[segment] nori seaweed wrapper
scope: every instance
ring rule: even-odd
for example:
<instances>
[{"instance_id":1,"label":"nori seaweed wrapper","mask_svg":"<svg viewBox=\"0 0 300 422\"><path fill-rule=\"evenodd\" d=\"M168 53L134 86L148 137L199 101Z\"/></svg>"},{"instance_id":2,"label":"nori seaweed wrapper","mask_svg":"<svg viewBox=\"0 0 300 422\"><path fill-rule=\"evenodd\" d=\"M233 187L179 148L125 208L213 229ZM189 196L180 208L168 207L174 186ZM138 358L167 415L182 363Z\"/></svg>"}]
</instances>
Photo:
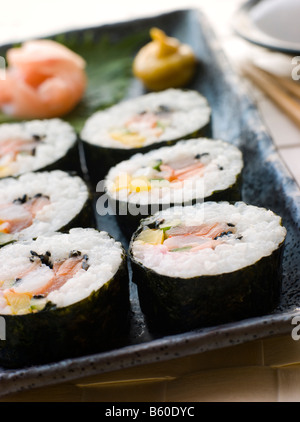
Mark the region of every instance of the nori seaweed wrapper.
<instances>
[{"instance_id":1,"label":"nori seaweed wrapper","mask_svg":"<svg viewBox=\"0 0 300 422\"><path fill-rule=\"evenodd\" d=\"M34 172L48 171L57 170L57 169L62 170L68 172L72 172L82 177L84 174L82 169L80 153L80 146L79 141L77 136L73 143L63 156L44 167L38 169Z\"/></svg>"},{"instance_id":2,"label":"nori seaweed wrapper","mask_svg":"<svg viewBox=\"0 0 300 422\"><path fill-rule=\"evenodd\" d=\"M205 275L186 279L162 275L138 262L132 255L132 244L140 229L132 237L129 247L129 254L132 270L132 280L137 286L141 310L145 314L148 326L153 332L174 333L226 323L267 314L273 311L279 302L282 286L282 259L284 243L282 243L268 256L263 257L255 263L232 272L213 275Z\"/></svg>"},{"instance_id":3,"label":"nori seaweed wrapper","mask_svg":"<svg viewBox=\"0 0 300 422\"><path fill-rule=\"evenodd\" d=\"M42 311L21 315L3 315L6 325L6 340L0 341L0 365L7 368L14 368L53 362L63 359L109 350L125 344L129 327L129 293L128 270L124 253L121 265L113 278L97 290L93 292L86 298L69 306L60 308L53 305L49 302Z\"/></svg>"}]
</instances>

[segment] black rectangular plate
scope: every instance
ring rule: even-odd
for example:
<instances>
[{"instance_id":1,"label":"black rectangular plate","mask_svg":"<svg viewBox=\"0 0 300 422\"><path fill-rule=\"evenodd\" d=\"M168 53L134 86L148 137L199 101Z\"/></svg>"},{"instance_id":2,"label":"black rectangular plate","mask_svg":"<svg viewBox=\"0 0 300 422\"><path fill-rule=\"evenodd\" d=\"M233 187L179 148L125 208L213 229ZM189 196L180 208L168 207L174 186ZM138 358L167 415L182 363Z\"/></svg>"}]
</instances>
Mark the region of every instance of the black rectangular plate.
<instances>
[{"instance_id":1,"label":"black rectangular plate","mask_svg":"<svg viewBox=\"0 0 300 422\"><path fill-rule=\"evenodd\" d=\"M156 26L192 46L200 62L200 69L192 87L206 96L212 108L213 136L232 143L240 148L244 155L245 165L243 195L245 202L268 208L282 216L283 223L288 230L283 265L283 289L280 303L277 309L271 314L226 324L168 336L155 335L149 332L140 309L135 285L130 284L132 313L129 343L116 350L39 366L10 370L0 368L0 396L26 389L54 384L70 380L150 363L186 356L250 341L256 339L291 333L292 328L292 318L297 315L300 302L300 236L299 225L300 195L299 188L283 164L254 104L248 95L238 77L233 71L205 17L199 10L179 10L161 15L71 32L82 36L87 29L98 38L105 35L121 40L122 36ZM106 219L98 219L99 229L105 229L118 240L125 242L113 216ZM140 83L133 79L127 96L134 96L144 93Z\"/></svg>"}]
</instances>

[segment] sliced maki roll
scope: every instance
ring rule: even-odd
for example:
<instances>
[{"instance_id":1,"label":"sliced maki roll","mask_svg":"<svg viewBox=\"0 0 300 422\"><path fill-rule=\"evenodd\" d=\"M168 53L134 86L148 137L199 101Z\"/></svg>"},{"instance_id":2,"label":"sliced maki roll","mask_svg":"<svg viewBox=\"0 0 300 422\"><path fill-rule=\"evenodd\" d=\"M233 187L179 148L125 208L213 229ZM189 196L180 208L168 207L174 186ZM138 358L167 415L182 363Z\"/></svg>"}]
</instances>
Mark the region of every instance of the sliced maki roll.
<instances>
[{"instance_id":1,"label":"sliced maki roll","mask_svg":"<svg viewBox=\"0 0 300 422\"><path fill-rule=\"evenodd\" d=\"M117 163L127 159L138 151L143 153L155 148L172 144L181 139L202 136L211 137L211 110L205 97L193 90L170 89L157 93L149 93L136 98L124 101L105 110L96 112L86 122L80 135L85 153L86 164L92 180L97 183L105 176L109 169Z\"/></svg>"},{"instance_id":2,"label":"sliced maki roll","mask_svg":"<svg viewBox=\"0 0 300 422\"><path fill-rule=\"evenodd\" d=\"M269 210L240 202L233 204L226 202L208 202L186 207L174 207L143 220L131 240L129 252L132 264L133 280L137 285L141 308L149 321L149 325L153 330L180 331L230 322L273 312L279 301L281 289L281 262L286 230L281 223L281 218Z\"/></svg>"},{"instance_id":3,"label":"sliced maki roll","mask_svg":"<svg viewBox=\"0 0 300 422\"><path fill-rule=\"evenodd\" d=\"M243 159L241 151L231 144L223 141L204 138L198 138L178 142L174 146L163 147L145 154L137 154L129 159L118 164L110 170L105 180L104 189L109 200L111 209L117 216L120 222L120 226L131 236L133 232L137 227L141 218L151 215L156 212L174 205L190 205L197 202L226 200L234 202L241 199L241 184L243 165ZM98 206L103 202L104 198L99 199Z\"/></svg>"},{"instance_id":4,"label":"sliced maki roll","mask_svg":"<svg viewBox=\"0 0 300 422\"><path fill-rule=\"evenodd\" d=\"M46 120L38 120L26 121L18 123L5 123L0 125L0 178L11 176L17 176L26 172L59 169L81 173L77 135L71 125L64 121L59 119L50 119Z\"/></svg>"},{"instance_id":5,"label":"sliced maki roll","mask_svg":"<svg viewBox=\"0 0 300 422\"><path fill-rule=\"evenodd\" d=\"M82 355L111 348L121 344L127 336L129 301L128 278L127 269L123 247L106 233L92 229L74 228L68 233L58 233L48 236L42 236L32 241L17 242L0 249L1 268L0 273L0 314L5 320L7 340L0 342L0 366L17 367L56 361L60 359Z\"/></svg>"},{"instance_id":6,"label":"sliced maki roll","mask_svg":"<svg viewBox=\"0 0 300 422\"><path fill-rule=\"evenodd\" d=\"M57 231L65 231L72 227L78 226L87 227L94 226L94 216L92 211L90 194L86 183L78 176L71 175L60 170L55 170L51 172L46 172L26 173L16 178L10 177L0 180L0 246L14 241L31 239L43 234L47 234Z\"/></svg>"}]
</instances>

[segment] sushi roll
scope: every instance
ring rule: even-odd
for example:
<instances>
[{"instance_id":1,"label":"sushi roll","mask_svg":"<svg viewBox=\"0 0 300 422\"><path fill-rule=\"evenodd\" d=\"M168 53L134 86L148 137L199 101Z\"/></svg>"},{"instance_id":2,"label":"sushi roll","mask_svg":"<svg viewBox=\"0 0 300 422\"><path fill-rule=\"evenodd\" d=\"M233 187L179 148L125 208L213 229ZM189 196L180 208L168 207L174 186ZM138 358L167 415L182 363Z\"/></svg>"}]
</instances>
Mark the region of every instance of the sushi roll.
<instances>
[{"instance_id":1,"label":"sushi roll","mask_svg":"<svg viewBox=\"0 0 300 422\"><path fill-rule=\"evenodd\" d=\"M117 163L126 159L138 152L144 153L152 149L172 144L181 139L202 136L211 137L211 110L205 97L194 90L169 89L158 93L148 93L138 97L121 102L105 110L96 112L85 123L80 135L85 156L86 164L91 180L97 183L104 178L109 169Z\"/></svg>"},{"instance_id":2,"label":"sushi roll","mask_svg":"<svg viewBox=\"0 0 300 422\"><path fill-rule=\"evenodd\" d=\"M123 246L106 233L90 228L75 228L66 233L55 233L51 235L38 237L34 240L17 242L0 248L1 275L0 280L0 314L5 319L7 340L0 342L0 365L11 368L56 361L65 358L85 355L90 353L106 350L121 344L127 336L129 303L128 275Z\"/></svg>"},{"instance_id":3,"label":"sushi roll","mask_svg":"<svg viewBox=\"0 0 300 422\"><path fill-rule=\"evenodd\" d=\"M26 173L16 178L10 177L0 180L0 247L11 242L31 239L43 234L47 234L57 231L67 231L70 227L80 226L85 227L94 226L94 218L91 203L90 193L86 184L81 177L72 175L66 172L59 170L54 170L51 172L46 172Z\"/></svg>"},{"instance_id":4,"label":"sushi roll","mask_svg":"<svg viewBox=\"0 0 300 422\"><path fill-rule=\"evenodd\" d=\"M38 120L26 121L18 123L5 123L0 125L0 178L11 176L17 176L24 173L34 171L49 171L55 169L59 169L81 173L77 135L71 125L64 121L59 119L47 119L45 120Z\"/></svg>"},{"instance_id":5,"label":"sushi roll","mask_svg":"<svg viewBox=\"0 0 300 422\"><path fill-rule=\"evenodd\" d=\"M181 331L230 322L267 314L275 309L279 302L281 287L281 270L282 254L286 233L280 217L269 210L241 202L233 204L226 202L206 202L192 206L171 208L158 213L142 221L140 226L131 239L129 253L131 259L133 279L137 286L141 308L145 315L152 330L170 332Z\"/></svg>"},{"instance_id":6,"label":"sushi roll","mask_svg":"<svg viewBox=\"0 0 300 422\"><path fill-rule=\"evenodd\" d=\"M162 209L175 205L190 205L197 202L226 200L235 202L241 199L243 160L242 153L238 148L227 142L205 138L198 138L181 141L172 146L163 147L144 154L137 154L129 159L118 164L110 170L105 180L104 188L111 210L116 215L125 234L125 230L130 236L137 227L141 218L154 214ZM101 213L100 205L104 203L104 198L100 197L97 203L97 211Z\"/></svg>"}]
</instances>

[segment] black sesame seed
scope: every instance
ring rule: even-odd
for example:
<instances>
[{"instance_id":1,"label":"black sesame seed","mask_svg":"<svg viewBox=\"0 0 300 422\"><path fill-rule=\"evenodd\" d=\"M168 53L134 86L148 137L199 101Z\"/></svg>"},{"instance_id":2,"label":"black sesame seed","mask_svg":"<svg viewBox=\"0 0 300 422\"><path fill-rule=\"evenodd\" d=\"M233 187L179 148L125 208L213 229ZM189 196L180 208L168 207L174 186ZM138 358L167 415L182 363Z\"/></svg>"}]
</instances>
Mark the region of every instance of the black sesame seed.
<instances>
[{"instance_id":1,"label":"black sesame seed","mask_svg":"<svg viewBox=\"0 0 300 422\"><path fill-rule=\"evenodd\" d=\"M39 257L41 261L41 263L47 266L51 269L53 268L53 266L49 259L49 255L45 254L41 254L40 256L39 254Z\"/></svg>"},{"instance_id":2,"label":"black sesame seed","mask_svg":"<svg viewBox=\"0 0 300 422\"><path fill-rule=\"evenodd\" d=\"M223 232L219 235L214 238L214 240L216 240L221 237L225 237L224 236L232 234L232 231L226 231L228 232L225 231Z\"/></svg>"},{"instance_id":3,"label":"black sesame seed","mask_svg":"<svg viewBox=\"0 0 300 422\"><path fill-rule=\"evenodd\" d=\"M50 199L50 197L41 193L38 193L34 195L33 198L39 198L43 197L49 199Z\"/></svg>"},{"instance_id":4,"label":"black sesame seed","mask_svg":"<svg viewBox=\"0 0 300 422\"><path fill-rule=\"evenodd\" d=\"M77 250L74 250L69 253L69 258L76 257L81 255L81 252Z\"/></svg>"},{"instance_id":5,"label":"black sesame seed","mask_svg":"<svg viewBox=\"0 0 300 422\"><path fill-rule=\"evenodd\" d=\"M86 261L83 261L82 264L82 268L87 271L89 267L89 266Z\"/></svg>"},{"instance_id":6,"label":"black sesame seed","mask_svg":"<svg viewBox=\"0 0 300 422\"><path fill-rule=\"evenodd\" d=\"M38 255L35 251L30 250L31 257L29 258L30 262L34 262L35 257L36 258L39 258L42 264L46 265L47 266L51 269L53 268L53 265L49 258L50 258L51 254L48 250L45 254Z\"/></svg>"},{"instance_id":7,"label":"black sesame seed","mask_svg":"<svg viewBox=\"0 0 300 422\"><path fill-rule=\"evenodd\" d=\"M39 141L41 138L41 136L37 134L33 134L32 137L34 140Z\"/></svg>"},{"instance_id":8,"label":"black sesame seed","mask_svg":"<svg viewBox=\"0 0 300 422\"><path fill-rule=\"evenodd\" d=\"M152 229L156 229L160 226L159 225L163 224L165 220L163 219L158 219L153 222L147 225L147 228Z\"/></svg>"},{"instance_id":9,"label":"black sesame seed","mask_svg":"<svg viewBox=\"0 0 300 422\"><path fill-rule=\"evenodd\" d=\"M205 153L200 153L198 154L193 158L198 159L199 159L203 157L204 156L206 156L210 154L207 152L203 152Z\"/></svg>"},{"instance_id":10,"label":"black sesame seed","mask_svg":"<svg viewBox=\"0 0 300 422\"><path fill-rule=\"evenodd\" d=\"M170 112L171 110L171 108L169 106L165 105L161 104L163 105L159 105L158 110L158 112Z\"/></svg>"},{"instance_id":11,"label":"black sesame seed","mask_svg":"<svg viewBox=\"0 0 300 422\"><path fill-rule=\"evenodd\" d=\"M41 299L45 297L45 295L41 294L36 294L38 295L34 295L33 298L36 299Z\"/></svg>"},{"instance_id":12,"label":"black sesame seed","mask_svg":"<svg viewBox=\"0 0 300 422\"><path fill-rule=\"evenodd\" d=\"M40 141L45 138L46 135L33 134L32 137L35 141Z\"/></svg>"},{"instance_id":13,"label":"black sesame seed","mask_svg":"<svg viewBox=\"0 0 300 422\"><path fill-rule=\"evenodd\" d=\"M28 198L27 194L22 195L24 196L18 198L13 201L13 203L18 203L22 204L27 202L29 198Z\"/></svg>"}]
</instances>

